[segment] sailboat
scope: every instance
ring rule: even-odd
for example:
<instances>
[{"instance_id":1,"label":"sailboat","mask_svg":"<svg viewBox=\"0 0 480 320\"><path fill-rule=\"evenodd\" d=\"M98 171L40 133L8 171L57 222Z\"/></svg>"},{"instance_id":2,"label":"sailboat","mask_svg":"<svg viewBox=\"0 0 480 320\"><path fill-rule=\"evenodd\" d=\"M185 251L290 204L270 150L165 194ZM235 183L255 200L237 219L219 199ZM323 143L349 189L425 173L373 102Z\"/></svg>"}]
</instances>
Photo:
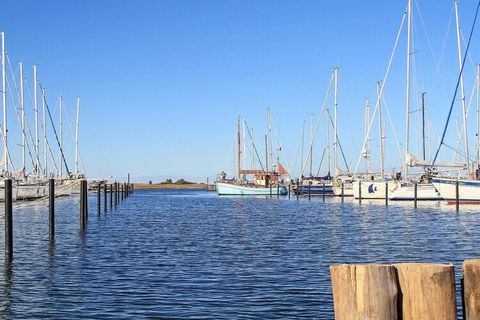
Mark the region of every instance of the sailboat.
<instances>
[{"instance_id":1,"label":"sailboat","mask_svg":"<svg viewBox=\"0 0 480 320\"><path fill-rule=\"evenodd\" d=\"M272 165L272 170L268 170L268 162L267 165L267 170L263 170L261 162L262 170L246 170L241 168L241 156L242 152L241 147L240 122L241 120L239 116L238 120L237 131L237 179L227 179L224 172L220 173L216 182L216 190L218 195L273 195L271 194L287 195L288 191L286 187L280 184L280 178L288 173L279 162L278 166L278 170ZM246 175L252 175L255 177L250 181L246 180Z\"/></svg>"}]
</instances>

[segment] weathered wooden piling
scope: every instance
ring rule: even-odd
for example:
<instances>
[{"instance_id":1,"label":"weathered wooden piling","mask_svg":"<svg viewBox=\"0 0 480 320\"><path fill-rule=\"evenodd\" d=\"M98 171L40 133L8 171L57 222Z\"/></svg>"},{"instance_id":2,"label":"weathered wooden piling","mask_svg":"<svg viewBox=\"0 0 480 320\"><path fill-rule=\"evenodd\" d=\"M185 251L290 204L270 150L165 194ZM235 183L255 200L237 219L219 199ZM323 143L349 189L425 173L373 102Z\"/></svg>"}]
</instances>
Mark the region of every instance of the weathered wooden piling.
<instances>
[{"instance_id":1,"label":"weathered wooden piling","mask_svg":"<svg viewBox=\"0 0 480 320\"><path fill-rule=\"evenodd\" d=\"M278 199L280 194L279 189L279 185L277 182L277 197Z\"/></svg>"},{"instance_id":2,"label":"weathered wooden piling","mask_svg":"<svg viewBox=\"0 0 480 320\"><path fill-rule=\"evenodd\" d=\"M388 206L388 202L389 198L388 193L388 182L386 182L385 185L385 205Z\"/></svg>"},{"instance_id":3,"label":"weathered wooden piling","mask_svg":"<svg viewBox=\"0 0 480 320\"><path fill-rule=\"evenodd\" d=\"M121 199L123 202L124 198L124 184L122 184L124 183L120 184L120 191Z\"/></svg>"},{"instance_id":4,"label":"weathered wooden piling","mask_svg":"<svg viewBox=\"0 0 480 320\"><path fill-rule=\"evenodd\" d=\"M340 265L330 266L334 301L335 319L396 319L409 320L418 319L451 320L456 319L456 303L454 269L453 265L418 263L398 263L400 264L384 265L373 264L367 265ZM478 277L475 283L478 288Z\"/></svg>"},{"instance_id":5,"label":"weathered wooden piling","mask_svg":"<svg viewBox=\"0 0 480 320\"><path fill-rule=\"evenodd\" d=\"M101 210L101 183L98 183L97 190L97 213L100 214Z\"/></svg>"},{"instance_id":6,"label":"weathered wooden piling","mask_svg":"<svg viewBox=\"0 0 480 320\"><path fill-rule=\"evenodd\" d=\"M54 215L55 209L55 200L54 202L55 196L55 180L53 179L49 179L49 237L50 241L54 241L55 227L55 213Z\"/></svg>"},{"instance_id":7,"label":"weathered wooden piling","mask_svg":"<svg viewBox=\"0 0 480 320\"><path fill-rule=\"evenodd\" d=\"M6 261L11 262L13 258L13 200L12 180L8 178L4 180L5 191L4 189L5 195L5 251Z\"/></svg>"},{"instance_id":8,"label":"weathered wooden piling","mask_svg":"<svg viewBox=\"0 0 480 320\"><path fill-rule=\"evenodd\" d=\"M358 182L359 186L359 203L361 203L362 199L362 192L361 181Z\"/></svg>"},{"instance_id":9,"label":"weathered wooden piling","mask_svg":"<svg viewBox=\"0 0 480 320\"><path fill-rule=\"evenodd\" d=\"M418 191L417 187L418 188L417 182L415 182L414 185L414 208L417 208L417 203Z\"/></svg>"},{"instance_id":10,"label":"weathered wooden piling","mask_svg":"<svg viewBox=\"0 0 480 320\"><path fill-rule=\"evenodd\" d=\"M116 181L114 184L114 206L116 209L118 202L118 185Z\"/></svg>"},{"instance_id":11,"label":"weathered wooden piling","mask_svg":"<svg viewBox=\"0 0 480 320\"><path fill-rule=\"evenodd\" d=\"M464 288L463 292L464 312L465 317L467 320L474 319L480 319L480 259L472 259L464 261L463 266L463 270Z\"/></svg>"},{"instance_id":12,"label":"weathered wooden piling","mask_svg":"<svg viewBox=\"0 0 480 320\"><path fill-rule=\"evenodd\" d=\"M322 190L322 194L323 202L325 202L325 183L323 183Z\"/></svg>"},{"instance_id":13,"label":"weathered wooden piling","mask_svg":"<svg viewBox=\"0 0 480 320\"><path fill-rule=\"evenodd\" d=\"M110 210L114 209L113 208L113 184L110 184L109 190L110 204Z\"/></svg>"},{"instance_id":14,"label":"weathered wooden piling","mask_svg":"<svg viewBox=\"0 0 480 320\"><path fill-rule=\"evenodd\" d=\"M88 213L87 214L88 200L88 196L87 194L88 190L87 185L87 181L85 180L81 180L80 183L80 225L81 229L84 229L86 225L87 221L87 217Z\"/></svg>"},{"instance_id":15,"label":"weathered wooden piling","mask_svg":"<svg viewBox=\"0 0 480 320\"><path fill-rule=\"evenodd\" d=\"M396 268L398 277L398 284L401 294L401 298L399 302L399 307L403 320L424 319L434 319L451 320L456 319L456 303L455 286L454 269L453 265L422 263L402 263L392 265Z\"/></svg>"},{"instance_id":16,"label":"weathered wooden piling","mask_svg":"<svg viewBox=\"0 0 480 320\"><path fill-rule=\"evenodd\" d=\"M341 201L344 202L344 182L342 182L341 185Z\"/></svg>"},{"instance_id":17,"label":"weathered wooden piling","mask_svg":"<svg viewBox=\"0 0 480 320\"><path fill-rule=\"evenodd\" d=\"M337 320L364 319L390 319L394 320L398 319L397 307L398 293L396 274L395 268L390 265L370 264L372 265L349 265L343 264L330 267L333 291L335 318Z\"/></svg>"},{"instance_id":18,"label":"weathered wooden piling","mask_svg":"<svg viewBox=\"0 0 480 320\"><path fill-rule=\"evenodd\" d=\"M459 211L459 182L457 179L456 183L455 188L456 186L456 211Z\"/></svg>"},{"instance_id":19,"label":"weathered wooden piling","mask_svg":"<svg viewBox=\"0 0 480 320\"><path fill-rule=\"evenodd\" d=\"M300 190L299 180L297 177L296 184L296 196L297 200L299 200Z\"/></svg>"},{"instance_id":20,"label":"weathered wooden piling","mask_svg":"<svg viewBox=\"0 0 480 320\"><path fill-rule=\"evenodd\" d=\"M104 187L104 212L107 212L107 192L108 184L106 183L105 182Z\"/></svg>"},{"instance_id":21,"label":"weathered wooden piling","mask_svg":"<svg viewBox=\"0 0 480 320\"><path fill-rule=\"evenodd\" d=\"M288 187L288 197L289 201L291 197L290 192L291 194L291 182L289 182Z\"/></svg>"},{"instance_id":22,"label":"weathered wooden piling","mask_svg":"<svg viewBox=\"0 0 480 320\"><path fill-rule=\"evenodd\" d=\"M311 198L311 189L312 181L309 181L308 192L308 199L310 202Z\"/></svg>"}]
</instances>

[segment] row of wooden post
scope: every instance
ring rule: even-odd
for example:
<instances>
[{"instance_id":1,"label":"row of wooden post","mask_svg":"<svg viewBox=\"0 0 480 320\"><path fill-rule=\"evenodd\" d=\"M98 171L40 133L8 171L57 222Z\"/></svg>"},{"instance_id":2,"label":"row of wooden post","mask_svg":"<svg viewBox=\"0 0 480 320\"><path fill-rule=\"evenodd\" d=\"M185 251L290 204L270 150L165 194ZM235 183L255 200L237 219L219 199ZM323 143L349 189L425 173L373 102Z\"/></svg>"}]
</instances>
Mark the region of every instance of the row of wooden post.
<instances>
[{"instance_id":1,"label":"row of wooden post","mask_svg":"<svg viewBox=\"0 0 480 320\"><path fill-rule=\"evenodd\" d=\"M5 203L5 251L6 261L11 262L13 258L13 188L11 179L5 179ZM99 214L101 210L101 195L102 185L103 185L104 195L104 211L107 211L107 196L108 186L110 186L110 208L113 209L113 199L115 199L115 208L120 199L123 200L132 194L134 190L134 185L129 183L120 184L116 182L114 184L98 184L97 195L97 210ZM55 179L49 179L48 187L49 193L48 205L49 207L49 238L52 243L55 237ZM80 227L82 230L86 227L88 219L88 186L86 180L80 180Z\"/></svg>"},{"instance_id":2,"label":"row of wooden post","mask_svg":"<svg viewBox=\"0 0 480 320\"><path fill-rule=\"evenodd\" d=\"M335 320L354 319L401 319L405 320L414 319L457 319L457 313L454 266L450 264L404 263L397 264L377 264L351 265L345 264L330 266L333 294ZM480 319L480 259L474 259L463 262L463 273L462 286L464 318L468 320L473 319Z\"/></svg>"}]
</instances>

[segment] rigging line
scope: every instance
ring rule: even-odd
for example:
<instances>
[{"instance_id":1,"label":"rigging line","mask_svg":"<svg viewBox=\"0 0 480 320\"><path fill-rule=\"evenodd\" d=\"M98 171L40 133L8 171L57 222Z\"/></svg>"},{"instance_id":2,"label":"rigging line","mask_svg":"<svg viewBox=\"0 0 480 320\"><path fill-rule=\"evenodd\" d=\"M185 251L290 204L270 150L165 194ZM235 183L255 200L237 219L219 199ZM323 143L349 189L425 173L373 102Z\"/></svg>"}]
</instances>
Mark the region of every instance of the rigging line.
<instances>
[{"instance_id":1,"label":"rigging line","mask_svg":"<svg viewBox=\"0 0 480 320\"><path fill-rule=\"evenodd\" d=\"M387 111L387 116L389 120L390 125L392 128L392 130L398 151L400 155L401 160L402 164L404 160L399 141L398 140L391 116L389 110L388 105L384 96L382 96L382 99L385 106L385 110Z\"/></svg>"},{"instance_id":2,"label":"rigging line","mask_svg":"<svg viewBox=\"0 0 480 320\"><path fill-rule=\"evenodd\" d=\"M21 123L20 117L18 112L19 106L18 108L15 101L12 97L12 99L11 99L14 106L14 108L17 119L18 122ZM35 167L34 162L29 144L27 143L26 142L26 147L27 147L30 158L32 160L32 164L34 168ZM13 98L13 95L12 89L9 82L7 82L7 85L10 92L10 94ZM21 132L25 134L25 128L23 128ZM27 141L28 140L24 141L27 142ZM24 168L23 168L24 170L26 169Z\"/></svg>"},{"instance_id":3,"label":"rigging line","mask_svg":"<svg viewBox=\"0 0 480 320\"><path fill-rule=\"evenodd\" d=\"M434 52L432 43L425 24L423 19L423 15L421 13L418 1L414 1L415 5L425 34L426 36L428 45L435 64L435 71L434 78L432 82L431 87L433 87L438 74L443 89L443 93L447 99L448 99L445 81L441 72L440 65L443 56L446 49L447 39L450 32L452 22L453 20L454 8L452 5L452 11L448 25L447 31L444 38L443 47L440 56L438 60L437 59Z\"/></svg>"},{"instance_id":4,"label":"rigging line","mask_svg":"<svg viewBox=\"0 0 480 320\"><path fill-rule=\"evenodd\" d=\"M321 159L317 172L316 176L318 177L320 173L321 168L324 158L324 156L326 152L326 146L323 150L322 156Z\"/></svg>"},{"instance_id":5,"label":"rigging line","mask_svg":"<svg viewBox=\"0 0 480 320\"><path fill-rule=\"evenodd\" d=\"M20 115L19 117L18 111L21 107L18 107L16 102L13 98L13 93L11 88L10 83L7 82L8 87L10 92L11 97L12 95L12 100L18 123L21 124ZM18 95L19 100L20 98L20 94L15 78L9 57L7 54L7 59L12 78L13 78L13 82ZM33 138L31 134L27 116L26 115L25 110L21 110L24 114L25 125L26 125L29 130L29 136L33 143ZM27 139L25 139L27 150L28 148L28 153L32 162L32 165L34 169L35 167L34 161L30 147L28 143ZM27 132L23 126L22 130L22 134L25 134L25 138L27 136ZM23 82L23 78L19 80ZM19 126L22 127L22 125Z\"/></svg>"},{"instance_id":6,"label":"rigging line","mask_svg":"<svg viewBox=\"0 0 480 320\"><path fill-rule=\"evenodd\" d=\"M381 97L383 97L383 93L386 86L387 81L392 62L394 57L399 40L407 14L407 10L405 10L403 15L399 29L395 40L394 45L387 67L383 80L383 84L380 88L380 91L376 100L375 108L371 119L369 127L365 136L363 144L360 150L365 150L366 145L375 117L377 111L379 106ZM356 175L362 158L362 151L361 151L358 160L353 174ZM403 164L403 159L402 162Z\"/></svg>"},{"instance_id":7,"label":"rigging line","mask_svg":"<svg viewBox=\"0 0 480 320\"><path fill-rule=\"evenodd\" d=\"M433 166L436 161L442 145L444 142L445 137L448 126L455 101L463 72L465 64L467 54L468 54L471 42L477 19L480 6L480 0L479 0L477 5L475 14L468 41L461 68L458 77L454 93L447 118L446 124L445 125L440 143L435 154L435 156L432 162ZM468 169L468 163L467 165L467 171Z\"/></svg>"},{"instance_id":8,"label":"rigging line","mask_svg":"<svg viewBox=\"0 0 480 320\"><path fill-rule=\"evenodd\" d=\"M61 156L65 166L68 176L71 174L63 152L63 149L60 143L55 127L50 111L50 109L47 102L45 93L44 95L43 93L42 97L46 107L49 117L56 139L58 145L60 150ZM40 82L40 87L44 92L44 87L43 87ZM55 160L53 158L53 160L55 164ZM56 167L57 171L59 170Z\"/></svg>"},{"instance_id":9,"label":"rigging line","mask_svg":"<svg viewBox=\"0 0 480 320\"><path fill-rule=\"evenodd\" d=\"M40 160L39 155L36 151L37 151L35 148L36 144L35 140L33 137L30 126L28 123L28 119L27 121L27 124L29 132L29 134L33 144L35 153L35 157L37 161L36 165L38 165L38 172L42 172L42 169ZM32 102L33 103L34 102L34 98L30 90L30 88L28 84L28 82L24 82L25 86ZM35 113L35 110L32 106L32 109ZM38 114L38 109L37 112ZM35 165L34 168L36 167Z\"/></svg>"},{"instance_id":10,"label":"rigging line","mask_svg":"<svg viewBox=\"0 0 480 320\"><path fill-rule=\"evenodd\" d=\"M476 92L477 77L475 77L474 83L472 89L466 111L467 115L469 114L470 110L473 100L474 96ZM464 128L463 125L459 133L463 135Z\"/></svg>"},{"instance_id":11,"label":"rigging line","mask_svg":"<svg viewBox=\"0 0 480 320\"><path fill-rule=\"evenodd\" d=\"M349 167L346 160L342 146L340 142L340 140L338 134L336 136L338 145L340 149L344 163L348 172L350 171ZM330 113L328 113L330 121L333 127L333 125L334 125L332 117ZM337 165L335 164L334 164L335 166Z\"/></svg>"},{"instance_id":12,"label":"rigging line","mask_svg":"<svg viewBox=\"0 0 480 320\"><path fill-rule=\"evenodd\" d=\"M324 100L321 112L320 113L318 122L314 131L313 138L310 145L309 150L301 171L301 176L303 176L304 171L313 150L313 146L315 145L318 129L319 128L323 113L324 113L327 106L327 100L330 94L331 87L334 79L334 73L333 71L330 80Z\"/></svg>"},{"instance_id":13,"label":"rigging line","mask_svg":"<svg viewBox=\"0 0 480 320\"><path fill-rule=\"evenodd\" d=\"M247 123L245 119L244 118L244 122L246 127L249 134L249 136L253 145L255 152L256 155L262 170L265 174L265 170L262 163L260 158L256 147L251 135L251 131L250 131Z\"/></svg>"},{"instance_id":14,"label":"rigging line","mask_svg":"<svg viewBox=\"0 0 480 320\"><path fill-rule=\"evenodd\" d=\"M468 55L469 61L471 65L473 70L475 71L476 70L476 66L474 62L470 53ZM464 45L466 46L467 43L466 42L461 29L460 27L460 35Z\"/></svg>"},{"instance_id":15,"label":"rigging line","mask_svg":"<svg viewBox=\"0 0 480 320\"><path fill-rule=\"evenodd\" d=\"M457 149L459 148L454 148L454 147L449 145L446 143L444 143L445 146L450 149L455 153L463 157L467 156L466 155L466 153L460 150ZM475 159L470 157L470 159L468 160L472 161Z\"/></svg>"},{"instance_id":16,"label":"rigging line","mask_svg":"<svg viewBox=\"0 0 480 320\"><path fill-rule=\"evenodd\" d=\"M280 134L277 128L276 123L271 112L270 111L270 115L274 130L277 136L277 141L280 145L280 150L283 155L284 160L285 160L288 171L291 172L291 168L289 164L289 162L286 156L284 151L283 144L282 145Z\"/></svg>"}]
</instances>

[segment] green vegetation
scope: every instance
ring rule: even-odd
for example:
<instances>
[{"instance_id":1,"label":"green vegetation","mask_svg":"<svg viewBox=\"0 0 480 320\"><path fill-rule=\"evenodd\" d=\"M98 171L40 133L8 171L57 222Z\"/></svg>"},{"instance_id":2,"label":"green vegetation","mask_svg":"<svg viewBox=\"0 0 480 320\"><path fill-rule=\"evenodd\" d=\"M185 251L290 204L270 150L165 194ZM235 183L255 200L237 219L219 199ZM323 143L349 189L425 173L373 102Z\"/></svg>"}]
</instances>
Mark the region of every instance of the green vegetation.
<instances>
[{"instance_id":1,"label":"green vegetation","mask_svg":"<svg viewBox=\"0 0 480 320\"><path fill-rule=\"evenodd\" d=\"M179 179L175 182L172 181L172 179L166 179L165 181L161 182L159 183L163 185L169 184L182 185L191 184L195 184L192 182L187 181L182 178L183 179Z\"/></svg>"}]
</instances>

